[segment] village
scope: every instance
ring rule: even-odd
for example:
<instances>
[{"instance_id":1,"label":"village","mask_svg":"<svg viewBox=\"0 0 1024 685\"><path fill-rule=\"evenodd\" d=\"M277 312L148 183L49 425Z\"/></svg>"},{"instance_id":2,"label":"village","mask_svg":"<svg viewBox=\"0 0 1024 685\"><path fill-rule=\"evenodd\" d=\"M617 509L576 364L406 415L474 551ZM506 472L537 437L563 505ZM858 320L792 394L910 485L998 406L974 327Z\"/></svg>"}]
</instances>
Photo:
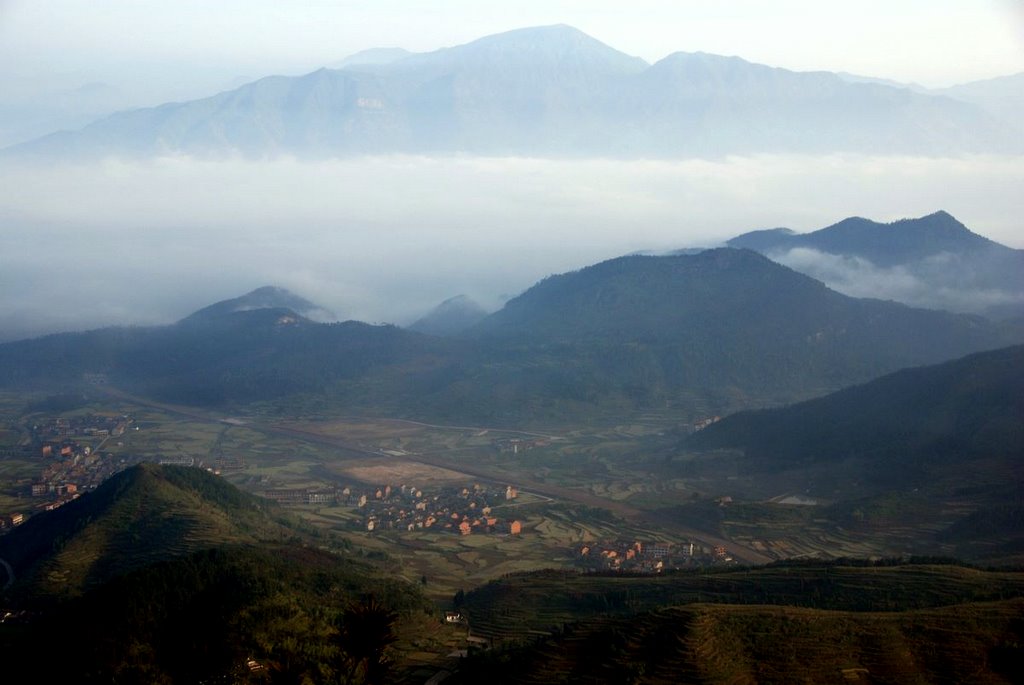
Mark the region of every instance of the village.
<instances>
[{"instance_id":1,"label":"village","mask_svg":"<svg viewBox=\"0 0 1024 685\"><path fill-rule=\"evenodd\" d=\"M74 418L52 418L29 426L33 442L37 446L42 463L39 477L28 487L31 497L44 500L34 508L41 510L51 510L77 498L81 492L94 489L113 474L129 466L128 460L117 458L100 450L110 441L123 436L133 422L130 416L88 415Z\"/></svg>"},{"instance_id":2,"label":"village","mask_svg":"<svg viewBox=\"0 0 1024 685\"><path fill-rule=\"evenodd\" d=\"M27 426L31 439L31 446L26 447L42 464L37 477L21 486L23 496L29 497L31 503L24 511L10 512L0 518L0 531L18 526L34 513L56 509L76 499L83 493L95 489L114 474L143 461L156 461L160 463L204 467L202 461L187 455L169 457L161 455L152 456L116 455L103 449L112 440L118 448L124 445L120 440L131 427L135 420L129 415L87 415L70 418L47 418Z\"/></svg>"},{"instance_id":3,"label":"village","mask_svg":"<svg viewBox=\"0 0 1024 685\"><path fill-rule=\"evenodd\" d=\"M589 571L609 570L638 573L659 573L666 570L721 563L732 563L733 559L724 547L716 547L710 550L690 542L671 544L663 542L649 542L618 540L615 541L589 542L576 546L576 565Z\"/></svg>"},{"instance_id":4,"label":"village","mask_svg":"<svg viewBox=\"0 0 1024 685\"><path fill-rule=\"evenodd\" d=\"M502 489L491 489L478 483L462 487L444 487L433 493L427 493L413 485L381 485L362 490L348 486L338 489L267 489L262 496L284 503L305 504L338 504L351 507L360 512L358 527L369 532L387 530L412 531L428 529L446 531L461 535L480 534L503 534L518 535L522 533L522 521L501 519L493 513L499 503L507 504L518 497L517 489L510 485Z\"/></svg>"}]
</instances>

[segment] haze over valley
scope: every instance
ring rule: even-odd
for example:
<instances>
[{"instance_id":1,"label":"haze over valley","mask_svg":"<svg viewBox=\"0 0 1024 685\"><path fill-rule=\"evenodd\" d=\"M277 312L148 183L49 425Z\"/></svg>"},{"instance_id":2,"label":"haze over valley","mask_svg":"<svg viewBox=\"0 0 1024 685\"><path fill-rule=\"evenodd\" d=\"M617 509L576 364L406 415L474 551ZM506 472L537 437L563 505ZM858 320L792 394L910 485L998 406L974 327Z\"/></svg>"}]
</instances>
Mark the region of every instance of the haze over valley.
<instances>
[{"instance_id":1,"label":"haze over valley","mask_svg":"<svg viewBox=\"0 0 1024 685\"><path fill-rule=\"evenodd\" d=\"M0 658L20 673L44 663L43 678L92 683L1016 682L1024 635L1024 199L1024 14L1008 3L902 2L851 5L737 0L704 9L689 3L533 2L487 9L461 0L427 8L409 3L111 3L104 13L74 0L57 0L50 9L19 1L0 5L0 383Z\"/></svg>"}]
</instances>

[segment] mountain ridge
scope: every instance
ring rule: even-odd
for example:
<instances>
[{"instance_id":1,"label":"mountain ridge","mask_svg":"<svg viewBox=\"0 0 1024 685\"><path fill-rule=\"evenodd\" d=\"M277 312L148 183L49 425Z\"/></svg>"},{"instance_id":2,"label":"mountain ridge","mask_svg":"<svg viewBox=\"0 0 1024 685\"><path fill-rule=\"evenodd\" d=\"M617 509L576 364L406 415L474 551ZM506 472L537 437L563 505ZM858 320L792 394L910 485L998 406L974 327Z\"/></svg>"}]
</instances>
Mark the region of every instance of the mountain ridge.
<instances>
[{"instance_id":1,"label":"mountain ridge","mask_svg":"<svg viewBox=\"0 0 1024 685\"><path fill-rule=\"evenodd\" d=\"M1024 251L1007 247L973 232L947 212L940 210L929 215L883 223L860 217L849 217L829 226L807 233L797 233L788 229L771 229L748 232L728 240L726 245L756 250L774 260L820 280L848 295L886 297L911 305L1006 318L1024 316Z\"/></svg>"},{"instance_id":2,"label":"mountain ridge","mask_svg":"<svg viewBox=\"0 0 1024 685\"><path fill-rule=\"evenodd\" d=\"M149 329L107 329L0 345L0 383L10 387L34 383L65 384L71 379L100 375L126 390L179 403L209 405L262 400L283 403L299 398L403 416L486 421L493 425L533 423L573 415L633 412L676 405L683 412L714 413L805 399L911 365L933 363L1022 341L1020 329L979 317L912 308L897 303L849 297L753 251L723 248L683 256L624 256L572 272L548 277L456 336L443 338L392 327L350 322L317 325L285 309L234 310L224 319Z\"/></svg>"},{"instance_id":3,"label":"mountain ridge","mask_svg":"<svg viewBox=\"0 0 1024 685\"><path fill-rule=\"evenodd\" d=\"M108 155L146 156L168 154L325 157L399 152L504 155L650 157L708 156L762 152L867 152L937 154L1023 150L1015 128L976 104L875 83L853 83L829 72L797 72L704 53L674 53L651 66L571 27L558 25L512 30L448 48L295 77L271 76L207 98L115 114L75 132L61 132L3 150L4 155L80 156Z\"/></svg>"}]
</instances>

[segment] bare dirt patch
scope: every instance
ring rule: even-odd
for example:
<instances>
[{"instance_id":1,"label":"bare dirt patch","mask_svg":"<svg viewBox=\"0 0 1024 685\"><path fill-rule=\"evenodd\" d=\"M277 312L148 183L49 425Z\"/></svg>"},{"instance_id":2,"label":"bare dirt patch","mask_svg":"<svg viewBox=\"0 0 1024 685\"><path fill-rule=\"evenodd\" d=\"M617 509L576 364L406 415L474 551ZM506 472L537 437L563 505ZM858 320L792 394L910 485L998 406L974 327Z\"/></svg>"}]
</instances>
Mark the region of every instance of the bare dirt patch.
<instances>
[{"instance_id":1,"label":"bare dirt patch","mask_svg":"<svg viewBox=\"0 0 1024 685\"><path fill-rule=\"evenodd\" d=\"M463 482L473 477L460 472L444 468L411 461L390 461L386 463L368 464L350 464L338 463L327 466L332 472L361 482L375 484L398 483L414 483L420 486L435 483Z\"/></svg>"}]
</instances>

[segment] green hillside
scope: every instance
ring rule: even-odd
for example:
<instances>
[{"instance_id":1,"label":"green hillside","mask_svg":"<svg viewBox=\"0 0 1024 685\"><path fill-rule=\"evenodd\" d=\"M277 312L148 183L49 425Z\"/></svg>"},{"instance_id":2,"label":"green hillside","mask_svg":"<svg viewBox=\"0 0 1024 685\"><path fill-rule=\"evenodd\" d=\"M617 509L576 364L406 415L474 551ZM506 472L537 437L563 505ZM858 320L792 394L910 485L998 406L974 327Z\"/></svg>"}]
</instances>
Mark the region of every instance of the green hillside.
<instances>
[{"instance_id":1,"label":"green hillside","mask_svg":"<svg viewBox=\"0 0 1024 685\"><path fill-rule=\"evenodd\" d=\"M115 475L97 489L56 510L35 516L12 532L0 538L0 557L11 563L17 578L16 593L45 597L74 596L117 575L158 561L225 544L255 543L294 536L296 532L271 515L276 505L251 495L200 469L142 464Z\"/></svg>"},{"instance_id":2,"label":"green hillside","mask_svg":"<svg viewBox=\"0 0 1024 685\"><path fill-rule=\"evenodd\" d=\"M279 683L395 682L407 678L411 653L438 659L448 640L418 585L384 575L364 561L307 546L308 537L275 518L276 506L244 492L201 469L143 464L114 475L95 491L51 512L37 515L0 539L0 556L15 569L16 583L0 596L0 628L0 658L8 672L23 674L46 663L45 680L90 683Z\"/></svg>"}]
</instances>

